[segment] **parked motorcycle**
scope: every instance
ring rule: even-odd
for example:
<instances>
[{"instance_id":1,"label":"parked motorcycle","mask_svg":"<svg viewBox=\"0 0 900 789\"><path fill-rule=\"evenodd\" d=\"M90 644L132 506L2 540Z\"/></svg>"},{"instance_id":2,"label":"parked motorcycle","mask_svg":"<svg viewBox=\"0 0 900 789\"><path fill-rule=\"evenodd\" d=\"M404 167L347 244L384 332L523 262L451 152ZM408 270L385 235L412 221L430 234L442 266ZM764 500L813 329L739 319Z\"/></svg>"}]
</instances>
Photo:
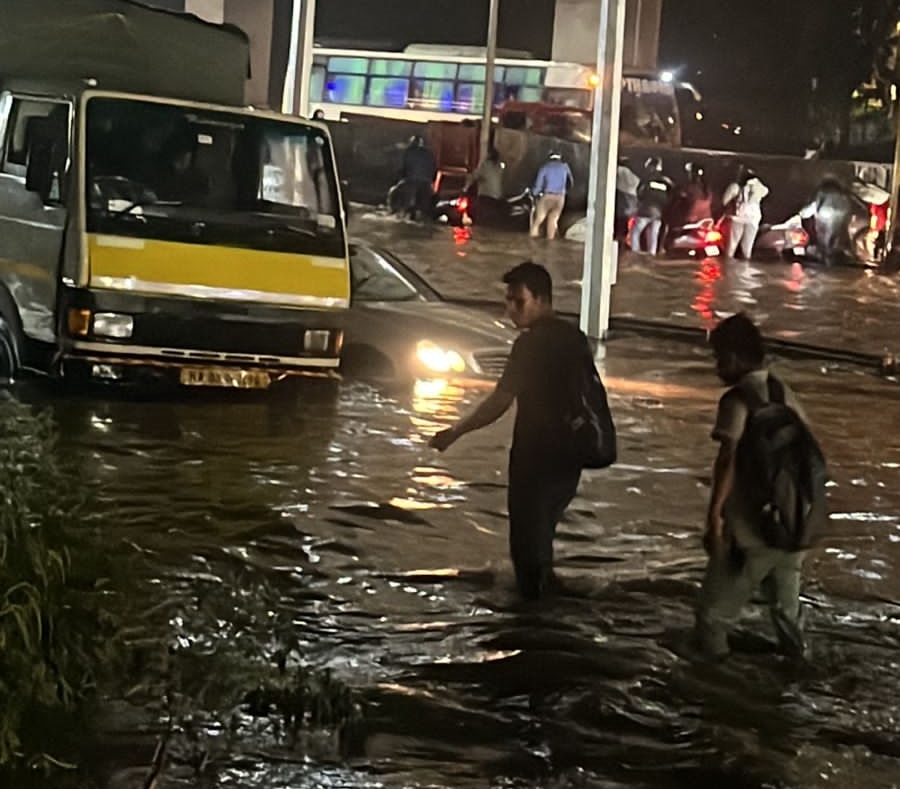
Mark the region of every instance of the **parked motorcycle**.
<instances>
[{"instance_id":1,"label":"parked motorcycle","mask_svg":"<svg viewBox=\"0 0 900 789\"><path fill-rule=\"evenodd\" d=\"M699 221L668 229L664 245L667 253L671 256L708 257L715 257L721 255L724 250L723 235L716 222L711 218L705 218Z\"/></svg>"},{"instance_id":2,"label":"parked motorcycle","mask_svg":"<svg viewBox=\"0 0 900 789\"><path fill-rule=\"evenodd\" d=\"M516 195L499 200L472 195L466 192L452 198L438 201L435 208L435 217L436 221L458 226L480 225L511 230L526 230L530 227L531 217L535 203L531 190L526 190Z\"/></svg>"}]
</instances>

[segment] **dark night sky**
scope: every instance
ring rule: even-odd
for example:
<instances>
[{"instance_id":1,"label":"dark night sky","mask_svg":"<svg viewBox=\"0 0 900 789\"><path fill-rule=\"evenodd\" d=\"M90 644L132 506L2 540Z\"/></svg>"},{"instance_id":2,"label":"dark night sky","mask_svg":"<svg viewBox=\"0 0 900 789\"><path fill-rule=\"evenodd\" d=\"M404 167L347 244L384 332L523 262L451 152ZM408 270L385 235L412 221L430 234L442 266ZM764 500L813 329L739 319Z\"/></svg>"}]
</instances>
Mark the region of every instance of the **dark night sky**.
<instances>
[{"instance_id":1,"label":"dark night sky","mask_svg":"<svg viewBox=\"0 0 900 789\"><path fill-rule=\"evenodd\" d=\"M488 1L482 0L318 0L316 19L317 38L330 38L386 45L393 43L397 48L409 43L450 43L483 46L486 36ZM498 23L498 45L504 48L529 50L539 58L549 58L554 8L554 0L501 0Z\"/></svg>"},{"instance_id":2,"label":"dark night sky","mask_svg":"<svg viewBox=\"0 0 900 789\"><path fill-rule=\"evenodd\" d=\"M679 76L694 83L704 96L706 107L722 119L744 124L748 130L755 123L764 138L807 139L805 112L816 53L823 60L823 30L827 30L847 7L844 0L664 0L659 66L678 69ZM410 42L484 44L489 0L317 0L317 38L359 46L367 43L377 48L400 47ZM537 57L550 57L554 0L500 0L499 43L500 47L529 50ZM842 69L841 52L824 52L824 59L833 71Z\"/></svg>"}]
</instances>

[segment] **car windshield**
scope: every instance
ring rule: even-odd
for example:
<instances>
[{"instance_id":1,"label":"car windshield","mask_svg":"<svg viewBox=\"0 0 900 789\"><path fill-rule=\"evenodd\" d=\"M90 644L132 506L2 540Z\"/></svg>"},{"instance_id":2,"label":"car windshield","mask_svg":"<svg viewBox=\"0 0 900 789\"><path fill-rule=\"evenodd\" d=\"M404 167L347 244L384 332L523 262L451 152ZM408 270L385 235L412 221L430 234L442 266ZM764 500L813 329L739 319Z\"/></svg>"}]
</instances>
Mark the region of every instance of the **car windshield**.
<instances>
[{"instance_id":1,"label":"car windshield","mask_svg":"<svg viewBox=\"0 0 900 789\"><path fill-rule=\"evenodd\" d=\"M330 143L323 131L312 126L264 116L148 101L92 96L87 105L88 231L190 243L271 249L275 251L344 257L344 237Z\"/></svg>"},{"instance_id":2,"label":"car windshield","mask_svg":"<svg viewBox=\"0 0 900 789\"><path fill-rule=\"evenodd\" d=\"M398 301L425 300L429 294L420 292L416 287L412 277L400 273L385 256L368 247L355 245L351 247L350 260L352 300L357 301Z\"/></svg>"}]
</instances>

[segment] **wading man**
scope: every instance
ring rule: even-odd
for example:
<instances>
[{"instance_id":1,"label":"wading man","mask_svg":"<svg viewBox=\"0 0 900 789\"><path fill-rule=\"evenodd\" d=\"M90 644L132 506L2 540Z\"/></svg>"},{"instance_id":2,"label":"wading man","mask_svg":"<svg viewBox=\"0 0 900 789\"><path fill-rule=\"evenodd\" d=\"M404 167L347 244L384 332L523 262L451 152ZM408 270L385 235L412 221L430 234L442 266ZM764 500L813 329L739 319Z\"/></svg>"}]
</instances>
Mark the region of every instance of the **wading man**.
<instances>
[{"instance_id":1,"label":"wading man","mask_svg":"<svg viewBox=\"0 0 900 789\"><path fill-rule=\"evenodd\" d=\"M507 312L517 327L523 330L513 346L504 373L491 394L467 417L431 438L431 446L443 452L463 435L493 423L516 401L517 410L509 462L508 497L510 551L518 588L524 598L539 598L552 580L553 542L557 524L576 492L582 467L567 439L568 421L586 366L594 363L587 337L574 325L556 316L552 304L552 281L545 267L527 261L505 273Z\"/></svg>"}]
</instances>

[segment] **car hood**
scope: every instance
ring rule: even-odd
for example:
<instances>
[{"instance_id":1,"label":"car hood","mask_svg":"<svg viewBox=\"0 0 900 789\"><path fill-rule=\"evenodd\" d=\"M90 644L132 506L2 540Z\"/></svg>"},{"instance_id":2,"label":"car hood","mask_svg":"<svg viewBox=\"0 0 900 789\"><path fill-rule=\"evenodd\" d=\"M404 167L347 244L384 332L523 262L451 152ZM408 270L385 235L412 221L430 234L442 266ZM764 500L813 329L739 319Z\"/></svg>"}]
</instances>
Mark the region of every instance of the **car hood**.
<instances>
[{"instance_id":1,"label":"car hood","mask_svg":"<svg viewBox=\"0 0 900 789\"><path fill-rule=\"evenodd\" d=\"M390 324L411 334L418 333L436 341L449 340L466 345L470 348L503 346L513 343L518 333L505 325L498 325L498 320L481 311L445 302L423 301L395 301L391 302L363 302L352 305L350 309L350 320L347 325L348 341L357 341L361 339L355 330L356 322L353 315L358 315L361 319L358 325L360 330L373 326L373 319Z\"/></svg>"}]
</instances>

